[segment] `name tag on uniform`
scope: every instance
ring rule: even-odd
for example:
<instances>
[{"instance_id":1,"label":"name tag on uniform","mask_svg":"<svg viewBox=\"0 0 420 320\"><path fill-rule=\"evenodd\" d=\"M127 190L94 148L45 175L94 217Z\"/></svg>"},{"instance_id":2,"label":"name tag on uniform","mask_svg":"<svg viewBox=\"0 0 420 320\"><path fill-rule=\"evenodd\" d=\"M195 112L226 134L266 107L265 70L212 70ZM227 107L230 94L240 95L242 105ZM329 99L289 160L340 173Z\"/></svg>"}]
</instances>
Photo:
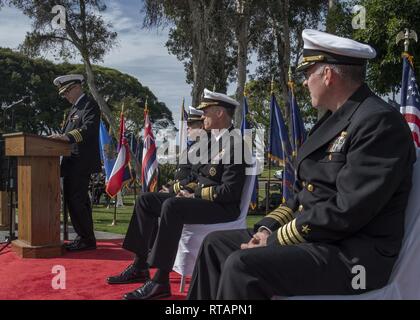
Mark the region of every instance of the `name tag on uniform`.
<instances>
[{"instance_id":1,"label":"name tag on uniform","mask_svg":"<svg viewBox=\"0 0 420 320\"><path fill-rule=\"evenodd\" d=\"M344 131L330 144L330 146L328 150L329 153L336 153L341 152L347 137L347 133L348 132Z\"/></svg>"}]
</instances>

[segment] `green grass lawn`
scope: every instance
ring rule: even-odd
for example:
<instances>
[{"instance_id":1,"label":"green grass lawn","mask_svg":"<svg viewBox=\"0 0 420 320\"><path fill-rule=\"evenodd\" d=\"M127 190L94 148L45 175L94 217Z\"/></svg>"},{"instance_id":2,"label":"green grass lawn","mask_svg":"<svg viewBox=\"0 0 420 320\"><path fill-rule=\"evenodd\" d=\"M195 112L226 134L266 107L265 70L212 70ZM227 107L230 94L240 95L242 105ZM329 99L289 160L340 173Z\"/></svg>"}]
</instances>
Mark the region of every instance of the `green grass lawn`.
<instances>
[{"instance_id":1,"label":"green grass lawn","mask_svg":"<svg viewBox=\"0 0 420 320\"><path fill-rule=\"evenodd\" d=\"M116 217L117 224L113 226L112 224L114 216L114 208L113 206L108 209L101 205L93 207L93 214L94 224L95 230L120 234L125 234L133 211L133 205L126 201L124 208L117 208L117 212Z\"/></svg>"},{"instance_id":2,"label":"green grass lawn","mask_svg":"<svg viewBox=\"0 0 420 320\"><path fill-rule=\"evenodd\" d=\"M125 234L128 227L129 222L131 218L133 210L133 206L134 196L124 196L124 208L117 208L117 224L114 226L111 225L114 217L114 207L112 206L108 209L102 205L94 206L93 209L93 214L94 224L95 230L120 234ZM247 218L247 223L248 227L252 228L255 223L263 217L260 215L249 215Z\"/></svg>"}]
</instances>

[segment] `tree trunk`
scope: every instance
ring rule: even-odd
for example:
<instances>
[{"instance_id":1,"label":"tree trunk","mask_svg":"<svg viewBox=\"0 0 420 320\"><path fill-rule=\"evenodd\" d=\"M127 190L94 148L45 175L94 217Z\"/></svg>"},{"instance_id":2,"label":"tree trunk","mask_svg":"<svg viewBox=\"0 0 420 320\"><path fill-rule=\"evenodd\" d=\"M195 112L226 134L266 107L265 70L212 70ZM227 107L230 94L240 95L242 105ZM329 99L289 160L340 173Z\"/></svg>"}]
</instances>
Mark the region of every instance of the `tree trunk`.
<instances>
[{"instance_id":1,"label":"tree trunk","mask_svg":"<svg viewBox=\"0 0 420 320\"><path fill-rule=\"evenodd\" d=\"M238 45L237 77L237 83L236 98L240 105L237 109L236 107L234 123L236 128L240 128L242 122L243 112L243 108L244 92L246 81L247 73L246 75L247 62L248 40L248 21L247 8L244 8L246 5L244 0L239 0L240 5L244 6L242 13L238 13L238 26L236 34Z\"/></svg>"},{"instance_id":2,"label":"tree trunk","mask_svg":"<svg viewBox=\"0 0 420 320\"><path fill-rule=\"evenodd\" d=\"M284 26L282 32L278 26L275 29L276 34L277 48L279 75L279 83L281 91L281 95L284 102L284 108L285 122L288 123L290 116L288 105L288 70L290 62L290 30L288 21L289 9L289 1L285 0L283 4L284 5L282 14L281 18L282 20L281 25Z\"/></svg>"},{"instance_id":3,"label":"tree trunk","mask_svg":"<svg viewBox=\"0 0 420 320\"><path fill-rule=\"evenodd\" d=\"M89 58L83 57L83 59L87 76L87 82L92 95L98 104L102 113L107 121L110 125L115 137L117 137L119 132L112 115L111 111L108 106L106 102L98 90L95 83L95 78L94 74Z\"/></svg>"},{"instance_id":4,"label":"tree trunk","mask_svg":"<svg viewBox=\"0 0 420 320\"><path fill-rule=\"evenodd\" d=\"M192 102L193 106L196 107L200 103L202 94L205 86L205 77L207 69L208 49L207 45L208 41L208 27L206 26L206 22L209 17L209 11L212 10L213 0L210 4L209 8L206 8L206 4L202 1L193 0L189 0L189 4L191 15L193 39L192 44L193 77Z\"/></svg>"},{"instance_id":5,"label":"tree trunk","mask_svg":"<svg viewBox=\"0 0 420 320\"><path fill-rule=\"evenodd\" d=\"M66 31L72 42L76 47L81 55L83 60L87 77L87 82L92 95L98 104L103 115L108 122L115 137L118 137L118 130L113 118L110 110L106 102L101 95L98 90L95 83L95 78L92 66L90 62L89 55L87 52L86 43L86 34L81 35L83 36L81 40L68 20L66 20ZM80 2L81 7L82 17L85 11L84 1Z\"/></svg>"},{"instance_id":6,"label":"tree trunk","mask_svg":"<svg viewBox=\"0 0 420 320\"><path fill-rule=\"evenodd\" d=\"M335 10L335 6L336 0L329 0L328 3L328 15L334 11ZM336 27L330 23L327 23L326 30L326 32L334 34L336 33ZM317 111L318 120L321 119L326 112L328 110L318 107L318 113ZM328 18L327 16L327 20L328 22Z\"/></svg>"}]
</instances>

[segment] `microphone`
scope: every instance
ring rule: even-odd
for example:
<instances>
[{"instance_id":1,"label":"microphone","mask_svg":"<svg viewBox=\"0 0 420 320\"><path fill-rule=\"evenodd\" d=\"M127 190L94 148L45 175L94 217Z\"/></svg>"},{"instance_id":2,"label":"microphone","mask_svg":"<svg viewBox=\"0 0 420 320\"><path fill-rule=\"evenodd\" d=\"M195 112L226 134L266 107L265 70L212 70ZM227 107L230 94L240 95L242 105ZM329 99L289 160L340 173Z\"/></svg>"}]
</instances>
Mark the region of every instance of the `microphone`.
<instances>
[{"instance_id":1,"label":"microphone","mask_svg":"<svg viewBox=\"0 0 420 320\"><path fill-rule=\"evenodd\" d=\"M6 110L22 103L28 103L30 101L30 97L28 96L23 96L25 97L21 97L23 98L7 106L1 108L4 110Z\"/></svg>"}]
</instances>

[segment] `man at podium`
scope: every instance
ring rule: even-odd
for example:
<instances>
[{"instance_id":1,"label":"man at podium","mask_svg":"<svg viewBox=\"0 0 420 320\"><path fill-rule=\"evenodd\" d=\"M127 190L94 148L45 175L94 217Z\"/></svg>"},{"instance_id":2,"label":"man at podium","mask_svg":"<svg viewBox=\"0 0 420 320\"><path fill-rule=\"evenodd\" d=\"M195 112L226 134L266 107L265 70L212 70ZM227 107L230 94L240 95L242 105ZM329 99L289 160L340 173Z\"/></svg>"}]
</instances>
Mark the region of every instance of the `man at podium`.
<instances>
[{"instance_id":1,"label":"man at podium","mask_svg":"<svg viewBox=\"0 0 420 320\"><path fill-rule=\"evenodd\" d=\"M64 196L69 212L72 224L77 235L75 240L66 245L66 249L70 251L78 251L83 250L96 249L96 241L93 228L93 224L91 203L88 194L90 175L101 171L101 166L99 150L99 132L100 110L95 100L84 93L82 86L84 79L83 75L74 74L57 77L53 82L58 88L60 96L65 98L72 106L64 123L63 130L63 134L54 135L51 137L72 143L72 151L70 157L63 157L61 164L61 175L63 178L63 188Z\"/></svg>"}]
</instances>

